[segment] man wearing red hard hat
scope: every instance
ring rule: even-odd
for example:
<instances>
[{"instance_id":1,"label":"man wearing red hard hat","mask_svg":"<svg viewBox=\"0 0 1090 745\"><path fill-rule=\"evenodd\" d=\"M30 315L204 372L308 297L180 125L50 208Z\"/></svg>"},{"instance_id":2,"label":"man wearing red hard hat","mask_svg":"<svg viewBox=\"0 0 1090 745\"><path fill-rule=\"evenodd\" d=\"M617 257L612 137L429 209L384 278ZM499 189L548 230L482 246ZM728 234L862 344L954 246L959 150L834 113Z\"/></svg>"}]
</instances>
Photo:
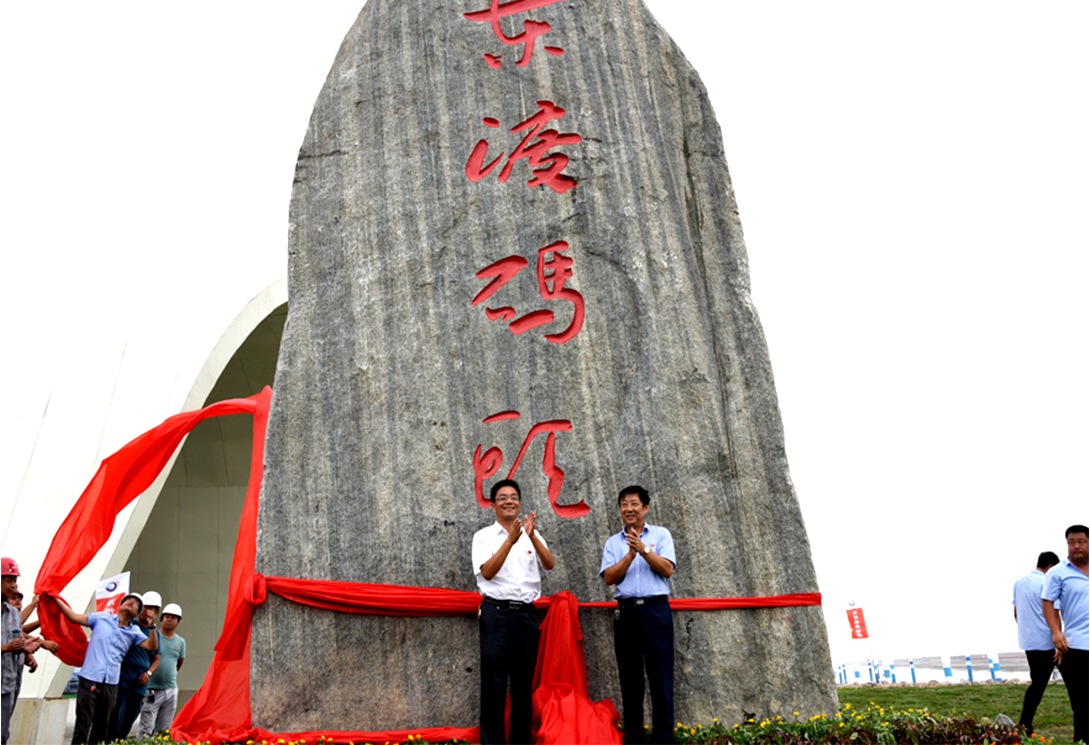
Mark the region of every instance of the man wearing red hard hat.
<instances>
[{"instance_id":1,"label":"man wearing red hard hat","mask_svg":"<svg viewBox=\"0 0 1090 745\"><path fill-rule=\"evenodd\" d=\"M26 662L26 655L32 653L38 647L40 640L24 634L22 629L23 621L21 614L10 602L18 591L17 578L21 575L17 563L11 558L3 556L0 560L0 575L2 575L2 591L3 601L0 619L0 631L2 631L2 727L2 745L8 744L11 718L21 686L22 669Z\"/></svg>"}]
</instances>

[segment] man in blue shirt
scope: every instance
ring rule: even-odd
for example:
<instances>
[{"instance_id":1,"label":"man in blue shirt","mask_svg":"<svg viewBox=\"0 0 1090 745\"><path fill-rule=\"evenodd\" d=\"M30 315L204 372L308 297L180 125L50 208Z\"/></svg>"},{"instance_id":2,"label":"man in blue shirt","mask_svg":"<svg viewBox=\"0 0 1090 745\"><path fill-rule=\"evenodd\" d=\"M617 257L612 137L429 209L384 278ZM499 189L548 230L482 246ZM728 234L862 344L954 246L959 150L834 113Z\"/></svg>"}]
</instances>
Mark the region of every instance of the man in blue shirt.
<instances>
[{"instance_id":1,"label":"man in blue shirt","mask_svg":"<svg viewBox=\"0 0 1090 745\"><path fill-rule=\"evenodd\" d=\"M1088 576L1090 544L1087 525L1073 525L1065 531L1068 547L1068 557L1048 573L1042 595L1043 612L1052 634L1056 660L1068 692L1074 718L1074 742L1087 742L1088 690L1088 656L1090 652L1090 580ZM1055 607L1058 602L1061 607L1058 613Z\"/></svg>"},{"instance_id":2,"label":"man in blue shirt","mask_svg":"<svg viewBox=\"0 0 1090 745\"><path fill-rule=\"evenodd\" d=\"M143 601L137 594L129 594L122 599L116 616L108 612L77 614L59 597L54 598L62 614L71 622L90 627L92 631L83 665L79 674L76 705L76 721L71 745L89 744L93 745L106 740L110 713L115 706L122 659L131 646L137 645L154 654L158 649L158 636L154 626L147 637L131 622L143 611Z\"/></svg>"},{"instance_id":3,"label":"man in blue shirt","mask_svg":"<svg viewBox=\"0 0 1090 745\"><path fill-rule=\"evenodd\" d=\"M1060 561L1055 553L1047 551L1040 554L1034 571L1017 580L1013 589L1014 616L1017 623L1019 644L1025 652L1030 671L1031 683L1025 694L1019 723L1029 734L1033 734L1033 719L1055 666L1053 645L1051 632L1044 618L1041 597L1045 582L1045 573Z\"/></svg>"},{"instance_id":4,"label":"man in blue shirt","mask_svg":"<svg viewBox=\"0 0 1090 745\"><path fill-rule=\"evenodd\" d=\"M615 649L621 688L625 743L644 743L643 723L644 671L646 667L652 706L652 743L669 743L673 741L674 630L669 602L669 580L677 564L670 530L645 523L650 501L648 492L642 486L629 486L619 492L619 510L624 529L610 537L605 544L600 574L606 583L615 587L614 596L618 604L614 619Z\"/></svg>"}]
</instances>

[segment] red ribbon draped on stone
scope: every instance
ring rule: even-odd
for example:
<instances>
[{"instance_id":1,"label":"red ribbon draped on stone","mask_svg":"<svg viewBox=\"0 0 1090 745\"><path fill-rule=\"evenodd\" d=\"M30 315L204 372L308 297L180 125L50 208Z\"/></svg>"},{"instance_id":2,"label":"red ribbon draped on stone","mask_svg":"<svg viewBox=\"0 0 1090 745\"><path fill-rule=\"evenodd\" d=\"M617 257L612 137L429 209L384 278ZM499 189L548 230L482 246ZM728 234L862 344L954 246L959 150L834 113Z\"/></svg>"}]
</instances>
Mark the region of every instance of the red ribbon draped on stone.
<instances>
[{"instance_id":1,"label":"red ribbon draped on stone","mask_svg":"<svg viewBox=\"0 0 1090 745\"><path fill-rule=\"evenodd\" d=\"M267 386L261 393L246 399L233 399L173 416L106 458L56 534L40 570L34 592L42 596L38 610L44 636L59 642L58 658L69 665L82 665L87 643L82 627L67 622L53 600L109 539L117 514L152 484L187 433L205 418L245 412L255 416L250 478L232 566L224 628L203 685L176 716L171 734L176 741L192 742L291 741L405 741L409 735L430 741L479 740L479 729L450 727L380 731L329 731L273 733L253 727L250 708L250 642L252 613L271 592L295 603L341 612L411 616L451 616L473 614L480 604L480 594L448 589L267 577L254 573L258 501L263 468L263 451L271 394ZM537 601L538 606L552 606L544 620L534 681L535 743L620 743L617 712L611 701L589 701L581 628L578 619L578 607L615 608L615 602L578 602L572 593L563 592ZM766 597L670 599L673 610L700 610L821 605L819 592Z\"/></svg>"}]
</instances>

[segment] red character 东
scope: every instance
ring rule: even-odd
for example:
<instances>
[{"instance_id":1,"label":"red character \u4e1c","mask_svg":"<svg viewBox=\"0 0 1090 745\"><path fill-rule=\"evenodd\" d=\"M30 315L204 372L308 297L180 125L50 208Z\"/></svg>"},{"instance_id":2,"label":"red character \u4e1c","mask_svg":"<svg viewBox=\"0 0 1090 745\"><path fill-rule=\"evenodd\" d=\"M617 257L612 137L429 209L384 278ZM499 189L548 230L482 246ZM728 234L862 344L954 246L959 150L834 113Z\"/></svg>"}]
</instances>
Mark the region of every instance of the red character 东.
<instances>
[{"instance_id":1,"label":"red character \u4e1c","mask_svg":"<svg viewBox=\"0 0 1090 745\"><path fill-rule=\"evenodd\" d=\"M582 141L581 135L574 133L560 133L555 129L542 130L547 122L564 117L566 111L552 102L544 100L537 102L539 111L528 119L514 126L510 131L516 133L529 130L519 145L508 158L498 177L501 183L506 183L517 160L527 159L534 177L527 182L528 187L546 185L559 194L577 186L577 180L561 173L570 161L564 154L547 152L554 146L576 144ZM474 148L466 164L466 175L472 182L478 182L488 176L503 157L503 152L489 164L484 163L489 146L487 139L481 139ZM491 128L499 128L498 119L486 118L482 121Z\"/></svg>"},{"instance_id":2,"label":"red character \u4e1c","mask_svg":"<svg viewBox=\"0 0 1090 745\"><path fill-rule=\"evenodd\" d=\"M540 434L547 433L542 468L548 479L547 495L557 515L563 518L575 518L589 514L590 508L583 500L576 504L562 505L557 503L564 482L564 471L555 464L555 448L556 432L572 430L572 423L568 420L551 420L535 424L525 438L515 461L506 478L513 479L533 439ZM486 509L490 504L483 491L484 482L498 472L503 463L503 452L497 447L491 447L482 454L482 446L478 445L473 457L473 467L475 475L475 492L478 504ZM482 423L486 424L506 420L513 420L521 417L518 411L504 411L485 418Z\"/></svg>"},{"instance_id":3,"label":"red character \u4e1c","mask_svg":"<svg viewBox=\"0 0 1090 745\"><path fill-rule=\"evenodd\" d=\"M553 4L561 0L512 0L502 4L497 0L490 0L489 9L462 14L466 18L473 21L490 23L495 36L503 43L509 45L525 44L523 54L515 64L520 67L526 67L531 61L537 38L550 31L552 27L549 23L529 20L523 22L523 32L510 37L503 32L499 19ZM489 66L495 69L502 66L501 55L493 55L485 53L483 57ZM563 48L546 46L545 50L549 55L558 56L564 53Z\"/></svg>"},{"instance_id":4,"label":"red character \u4e1c","mask_svg":"<svg viewBox=\"0 0 1090 745\"><path fill-rule=\"evenodd\" d=\"M566 241L558 241L538 250L537 275L539 292L542 298L548 300L566 299L574 305L573 319L568 328L559 333L546 335L545 339L552 343L563 344L575 337L582 328L585 312L583 295L576 290L565 287L566 281L572 277L571 267L574 260L562 253L570 248ZM476 306L490 297L530 263L521 256L512 255L500 260L477 272L476 276L481 279L493 278L474 298L471 305ZM552 311L542 309L530 312L516 319L517 312L512 306L486 309L486 315L491 321L499 320L510 321L508 328L514 334L518 335L537 327L553 322L555 317Z\"/></svg>"}]
</instances>

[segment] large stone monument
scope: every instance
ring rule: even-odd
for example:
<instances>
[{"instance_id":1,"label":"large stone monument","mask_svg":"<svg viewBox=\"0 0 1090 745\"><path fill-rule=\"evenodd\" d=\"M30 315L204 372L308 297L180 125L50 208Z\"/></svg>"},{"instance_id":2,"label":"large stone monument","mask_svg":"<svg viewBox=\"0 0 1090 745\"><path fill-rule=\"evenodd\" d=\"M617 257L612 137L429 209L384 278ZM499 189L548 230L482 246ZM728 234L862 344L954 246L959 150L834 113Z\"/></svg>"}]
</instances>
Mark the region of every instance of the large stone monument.
<instances>
[{"instance_id":1,"label":"large stone monument","mask_svg":"<svg viewBox=\"0 0 1090 745\"><path fill-rule=\"evenodd\" d=\"M617 490L641 482L653 495L649 521L672 530L679 560L671 585L677 598L745 597L817 592L809 545L789 474L768 352L750 295L747 260L718 125L698 74L638 0L370 0L349 32L315 106L298 161L290 212L289 271L290 308L275 378L255 568L265 575L474 590L470 538L494 516L479 503L491 483L514 472L559 565L544 581L545 594L569 589L583 602L612 598L598 574L604 540L619 528ZM342 615L271 598L255 614L251 649L254 725L282 731L475 725L479 709L477 619ZM686 722L835 710L834 680L820 606L676 612L676 716ZM590 695L620 702L609 609L583 609Z\"/></svg>"}]
</instances>

